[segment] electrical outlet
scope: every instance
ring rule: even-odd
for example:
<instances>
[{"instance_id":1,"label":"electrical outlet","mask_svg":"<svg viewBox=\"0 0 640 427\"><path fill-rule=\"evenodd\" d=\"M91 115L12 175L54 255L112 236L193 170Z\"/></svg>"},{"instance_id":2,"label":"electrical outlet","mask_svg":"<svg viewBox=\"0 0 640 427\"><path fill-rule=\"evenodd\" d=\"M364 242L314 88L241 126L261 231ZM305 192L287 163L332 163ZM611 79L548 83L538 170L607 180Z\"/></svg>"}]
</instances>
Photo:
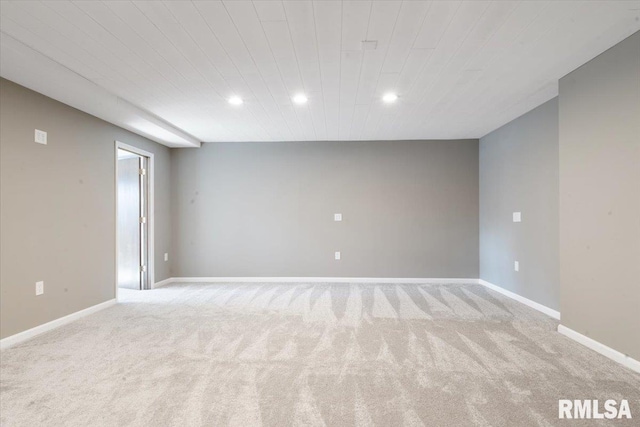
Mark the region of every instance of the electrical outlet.
<instances>
[{"instance_id":1,"label":"electrical outlet","mask_svg":"<svg viewBox=\"0 0 640 427\"><path fill-rule=\"evenodd\" d=\"M34 285L36 285L35 289L36 293L36 296L41 295L44 293L44 283L43 281L39 281Z\"/></svg>"},{"instance_id":2,"label":"electrical outlet","mask_svg":"<svg viewBox=\"0 0 640 427\"><path fill-rule=\"evenodd\" d=\"M340 260L341 258L341 252L337 251L336 251L334 255L335 260Z\"/></svg>"},{"instance_id":3,"label":"electrical outlet","mask_svg":"<svg viewBox=\"0 0 640 427\"><path fill-rule=\"evenodd\" d=\"M168 253L165 253L164 256L164 260L165 262L169 260L169 256Z\"/></svg>"},{"instance_id":4,"label":"electrical outlet","mask_svg":"<svg viewBox=\"0 0 640 427\"><path fill-rule=\"evenodd\" d=\"M340 213L335 213L334 216L334 221L338 222L342 221L342 214Z\"/></svg>"},{"instance_id":5,"label":"electrical outlet","mask_svg":"<svg viewBox=\"0 0 640 427\"><path fill-rule=\"evenodd\" d=\"M41 130L35 129L35 133L34 140L37 143L45 145L47 144L47 132Z\"/></svg>"},{"instance_id":6,"label":"electrical outlet","mask_svg":"<svg viewBox=\"0 0 640 427\"><path fill-rule=\"evenodd\" d=\"M513 212L513 222L521 222L522 220L521 216L521 212Z\"/></svg>"},{"instance_id":7,"label":"electrical outlet","mask_svg":"<svg viewBox=\"0 0 640 427\"><path fill-rule=\"evenodd\" d=\"M519 263L518 261L514 261L514 271L519 272Z\"/></svg>"}]
</instances>

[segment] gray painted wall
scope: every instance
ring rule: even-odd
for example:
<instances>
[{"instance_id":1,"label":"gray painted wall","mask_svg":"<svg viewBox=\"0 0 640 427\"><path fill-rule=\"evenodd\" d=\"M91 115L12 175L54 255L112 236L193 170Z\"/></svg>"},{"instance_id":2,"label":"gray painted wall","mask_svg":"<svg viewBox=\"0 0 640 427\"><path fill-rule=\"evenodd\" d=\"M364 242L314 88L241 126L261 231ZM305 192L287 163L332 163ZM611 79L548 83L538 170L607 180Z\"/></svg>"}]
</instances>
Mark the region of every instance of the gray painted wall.
<instances>
[{"instance_id":1,"label":"gray painted wall","mask_svg":"<svg viewBox=\"0 0 640 427\"><path fill-rule=\"evenodd\" d=\"M406 277L478 278L478 140L455 141L210 143L199 149L172 150L173 239L176 253L171 266L177 277L237 276ZM343 222L333 222L333 213L343 213ZM342 261L334 261L334 251L342 251Z\"/></svg>"},{"instance_id":2,"label":"gray painted wall","mask_svg":"<svg viewBox=\"0 0 640 427\"><path fill-rule=\"evenodd\" d=\"M2 236L0 254L0 337L5 337L114 298L115 286L115 139L154 153L156 165L155 219L156 223L155 244L156 281L170 277L169 264L163 261L163 254L170 249L169 149L165 147L1 78L0 85L0 226ZM48 131L48 146L34 143L34 128ZM35 297L35 281L45 281L45 294Z\"/></svg>"},{"instance_id":3,"label":"gray painted wall","mask_svg":"<svg viewBox=\"0 0 640 427\"><path fill-rule=\"evenodd\" d=\"M640 360L640 32L630 37L560 80L560 208L561 300L562 322L567 327Z\"/></svg>"},{"instance_id":4,"label":"gray painted wall","mask_svg":"<svg viewBox=\"0 0 640 427\"><path fill-rule=\"evenodd\" d=\"M555 98L484 137L480 141L480 278L558 311L560 305L558 236L558 190L559 186L558 155L558 99ZM522 212L522 223L513 223L513 212ZM514 261L519 261L519 272L514 271Z\"/></svg>"}]
</instances>

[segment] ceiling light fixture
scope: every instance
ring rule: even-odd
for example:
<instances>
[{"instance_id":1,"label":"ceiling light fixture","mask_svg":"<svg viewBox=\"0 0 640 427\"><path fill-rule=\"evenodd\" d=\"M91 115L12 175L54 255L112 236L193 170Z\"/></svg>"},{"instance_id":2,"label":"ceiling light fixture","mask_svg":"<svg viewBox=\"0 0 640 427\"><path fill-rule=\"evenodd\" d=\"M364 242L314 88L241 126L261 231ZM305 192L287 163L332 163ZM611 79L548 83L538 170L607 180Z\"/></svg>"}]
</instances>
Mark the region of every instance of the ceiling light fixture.
<instances>
[{"instance_id":1,"label":"ceiling light fixture","mask_svg":"<svg viewBox=\"0 0 640 427\"><path fill-rule=\"evenodd\" d=\"M393 93L386 93L382 98L385 103L391 103L395 102L398 98L397 94Z\"/></svg>"},{"instance_id":2,"label":"ceiling light fixture","mask_svg":"<svg viewBox=\"0 0 640 427\"><path fill-rule=\"evenodd\" d=\"M228 103L232 105L239 105L243 104L243 100L240 97L236 96L232 96L232 97L228 99Z\"/></svg>"},{"instance_id":3,"label":"ceiling light fixture","mask_svg":"<svg viewBox=\"0 0 640 427\"><path fill-rule=\"evenodd\" d=\"M308 100L305 94L297 94L292 98L294 103L299 104L305 104Z\"/></svg>"}]
</instances>

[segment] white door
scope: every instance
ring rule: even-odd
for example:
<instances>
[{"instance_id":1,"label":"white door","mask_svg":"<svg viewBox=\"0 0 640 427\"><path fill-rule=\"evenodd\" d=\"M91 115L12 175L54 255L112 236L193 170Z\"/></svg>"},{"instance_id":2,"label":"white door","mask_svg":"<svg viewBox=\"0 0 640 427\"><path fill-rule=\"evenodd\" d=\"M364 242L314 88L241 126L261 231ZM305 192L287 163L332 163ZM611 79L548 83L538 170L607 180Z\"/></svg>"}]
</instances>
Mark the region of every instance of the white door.
<instances>
[{"instance_id":1,"label":"white door","mask_svg":"<svg viewBox=\"0 0 640 427\"><path fill-rule=\"evenodd\" d=\"M148 167L148 158L122 149L118 149L117 186L117 220L118 246L117 250L118 276L118 287L140 290L148 288L148 274L147 270L148 260L148 176L146 172Z\"/></svg>"}]
</instances>

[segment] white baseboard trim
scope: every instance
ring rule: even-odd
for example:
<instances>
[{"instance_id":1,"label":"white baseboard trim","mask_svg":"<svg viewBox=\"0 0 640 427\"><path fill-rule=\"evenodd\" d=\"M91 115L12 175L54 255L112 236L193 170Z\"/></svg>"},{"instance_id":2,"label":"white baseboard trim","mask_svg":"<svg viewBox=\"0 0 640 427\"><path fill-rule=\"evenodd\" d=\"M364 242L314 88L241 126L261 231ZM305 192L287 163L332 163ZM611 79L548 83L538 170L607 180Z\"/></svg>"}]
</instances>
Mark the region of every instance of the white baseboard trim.
<instances>
[{"instance_id":1,"label":"white baseboard trim","mask_svg":"<svg viewBox=\"0 0 640 427\"><path fill-rule=\"evenodd\" d=\"M488 288L504 295L519 302L524 304L549 316L558 320L560 320L561 316L560 312L550 308L512 292L505 289L501 287L486 281L482 279L478 279L478 283Z\"/></svg>"},{"instance_id":2,"label":"white baseboard trim","mask_svg":"<svg viewBox=\"0 0 640 427\"><path fill-rule=\"evenodd\" d=\"M27 330L10 336L0 340L0 351L10 347L28 340L36 336L72 322L92 314L116 304L116 298L87 308L60 318L54 320Z\"/></svg>"},{"instance_id":3,"label":"white baseboard trim","mask_svg":"<svg viewBox=\"0 0 640 427\"><path fill-rule=\"evenodd\" d=\"M173 278L168 278L161 281L155 283L152 287L152 289L155 289L166 285L170 283L175 282L175 279Z\"/></svg>"},{"instance_id":4,"label":"white baseboard trim","mask_svg":"<svg viewBox=\"0 0 640 427\"><path fill-rule=\"evenodd\" d=\"M263 282L268 283L372 283L404 283L427 284L478 284L478 278L381 278L359 277L177 277L163 280L161 286L167 283L257 283Z\"/></svg>"},{"instance_id":5,"label":"white baseboard trim","mask_svg":"<svg viewBox=\"0 0 640 427\"><path fill-rule=\"evenodd\" d=\"M581 334L561 324L559 324L557 329L559 333L597 352L614 361L619 363L640 374L640 361L634 359L597 341L591 338Z\"/></svg>"}]
</instances>

